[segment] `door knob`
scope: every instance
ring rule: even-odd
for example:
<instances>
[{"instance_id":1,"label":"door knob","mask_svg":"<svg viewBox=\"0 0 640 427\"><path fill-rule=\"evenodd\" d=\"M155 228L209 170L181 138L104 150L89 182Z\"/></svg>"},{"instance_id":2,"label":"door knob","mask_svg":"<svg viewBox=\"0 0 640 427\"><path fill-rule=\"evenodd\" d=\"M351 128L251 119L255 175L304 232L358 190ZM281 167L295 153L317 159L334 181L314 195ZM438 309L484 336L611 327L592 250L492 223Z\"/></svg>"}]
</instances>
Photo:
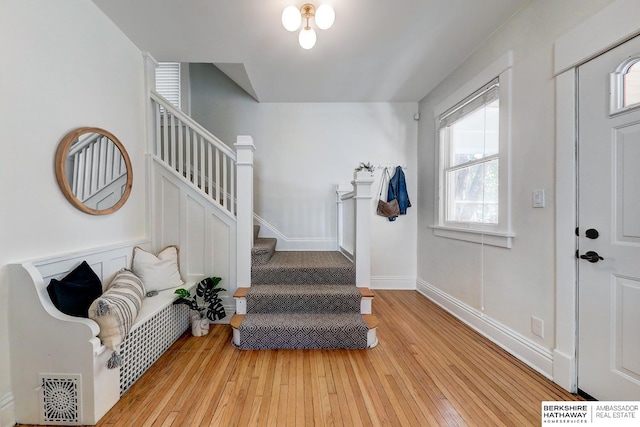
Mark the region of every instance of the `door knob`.
<instances>
[{"instance_id":1,"label":"door knob","mask_svg":"<svg viewBox=\"0 0 640 427\"><path fill-rule=\"evenodd\" d=\"M584 259L592 263L596 263L601 260L604 260L604 258L600 256L597 252L593 251L588 251L584 254L579 256L582 259Z\"/></svg>"},{"instance_id":2,"label":"door knob","mask_svg":"<svg viewBox=\"0 0 640 427\"><path fill-rule=\"evenodd\" d=\"M595 229L591 228L587 230L586 229L585 235L587 238L592 239L597 239L599 236L599 232Z\"/></svg>"}]
</instances>

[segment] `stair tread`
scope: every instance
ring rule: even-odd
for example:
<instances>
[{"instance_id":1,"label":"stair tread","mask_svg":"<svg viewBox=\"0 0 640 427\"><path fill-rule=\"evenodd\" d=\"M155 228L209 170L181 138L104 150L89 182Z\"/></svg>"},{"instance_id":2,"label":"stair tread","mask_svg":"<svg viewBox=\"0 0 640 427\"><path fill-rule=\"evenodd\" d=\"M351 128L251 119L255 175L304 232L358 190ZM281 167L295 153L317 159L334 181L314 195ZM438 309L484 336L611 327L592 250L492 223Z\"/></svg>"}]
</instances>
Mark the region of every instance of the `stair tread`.
<instances>
[{"instance_id":1,"label":"stair tread","mask_svg":"<svg viewBox=\"0 0 640 427\"><path fill-rule=\"evenodd\" d=\"M233 328L238 329L243 321L245 316L243 315L235 314L231 317L230 322L230 326Z\"/></svg>"},{"instance_id":2,"label":"stair tread","mask_svg":"<svg viewBox=\"0 0 640 427\"><path fill-rule=\"evenodd\" d=\"M368 329L373 329L378 327L379 325L379 321L376 315L372 314L365 314L363 315L362 315L364 320L367 325Z\"/></svg>"},{"instance_id":3,"label":"stair tread","mask_svg":"<svg viewBox=\"0 0 640 427\"><path fill-rule=\"evenodd\" d=\"M367 287L358 287L358 289L360 292L362 297L369 298L374 298L375 296L375 294Z\"/></svg>"},{"instance_id":4,"label":"stair tread","mask_svg":"<svg viewBox=\"0 0 640 427\"><path fill-rule=\"evenodd\" d=\"M233 296L233 298L245 298L250 288L251 287L238 287L236 291Z\"/></svg>"}]
</instances>

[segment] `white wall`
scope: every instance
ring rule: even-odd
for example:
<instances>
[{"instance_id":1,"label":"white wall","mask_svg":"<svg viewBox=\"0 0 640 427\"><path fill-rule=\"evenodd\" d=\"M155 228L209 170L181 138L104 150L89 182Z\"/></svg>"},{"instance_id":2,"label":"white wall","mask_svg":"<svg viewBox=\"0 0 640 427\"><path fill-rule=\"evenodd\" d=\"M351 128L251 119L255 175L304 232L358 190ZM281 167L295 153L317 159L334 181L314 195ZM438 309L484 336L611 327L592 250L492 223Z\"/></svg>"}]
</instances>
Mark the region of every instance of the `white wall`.
<instances>
[{"instance_id":1,"label":"white wall","mask_svg":"<svg viewBox=\"0 0 640 427\"><path fill-rule=\"evenodd\" d=\"M361 162L407 166L406 173L409 195L415 206L417 198L417 165L415 156L417 140L417 122L413 119L418 103L258 103L210 64L190 64L192 117L231 146L238 134L252 135L255 145L255 183L254 212L282 235L278 243L279 248L336 249L336 185L349 185L355 168ZM413 207L394 223L380 217L373 218L372 251L372 287L415 287L415 260L417 207ZM378 181L373 187L378 190Z\"/></svg>"},{"instance_id":2,"label":"white wall","mask_svg":"<svg viewBox=\"0 0 640 427\"><path fill-rule=\"evenodd\" d=\"M0 177L2 200L0 207L0 350L0 427L13 424L8 334L7 304L8 286L6 265L11 262L145 237L146 224L144 95L143 62L141 53L90 0L3 0L0 5L0 38L3 42L0 52L0 88L2 108L0 117L3 139L0 145ZM108 216L91 216L78 211L66 200L57 186L54 170L54 157L58 143L68 131L81 126L97 126L108 130L121 140L130 155L134 176L131 196L122 209Z\"/></svg>"},{"instance_id":3,"label":"white wall","mask_svg":"<svg viewBox=\"0 0 640 427\"><path fill-rule=\"evenodd\" d=\"M419 133L418 157L421 168L418 192L425 197L420 199L418 226L418 268L419 288L431 290L449 300L454 310L473 314L488 334L493 330L505 346L509 347L544 373L551 376L552 351L555 343L554 329L555 287L554 279L555 259L554 249L555 237L554 173L555 131L554 114L553 43L556 38L611 2L607 0L564 0L560 2L547 0L532 2L497 32L420 103L421 119ZM434 198L435 148L434 107L510 49L514 53L512 103L512 143L513 227L516 236L511 250L435 237L428 227L434 223ZM531 207L532 190L544 189L546 193L546 208L536 209ZM544 339L533 335L530 328L532 315L544 321Z\"/></svg>"}]
</instances>

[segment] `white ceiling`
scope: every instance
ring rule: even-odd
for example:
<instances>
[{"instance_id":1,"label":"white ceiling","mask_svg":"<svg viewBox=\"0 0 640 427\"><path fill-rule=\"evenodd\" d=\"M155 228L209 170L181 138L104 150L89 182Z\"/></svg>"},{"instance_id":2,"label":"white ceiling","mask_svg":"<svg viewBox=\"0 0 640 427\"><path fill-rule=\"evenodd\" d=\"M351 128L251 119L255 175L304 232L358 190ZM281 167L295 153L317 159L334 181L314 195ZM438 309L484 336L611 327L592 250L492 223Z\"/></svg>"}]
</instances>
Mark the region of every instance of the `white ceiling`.
<instances>
[{"instance_id":1,"label":"white ceiling","mask_svg":"<svg viewBox=\"0 0 640 427\"><path fill-rule=\"evenodd\" d=\"M317 30L317 45L309 51L298 46L297 34L286 31L281 24L281 11L290 4L301 6L302 0L93 0L141 50L147 51L158 61L213 63L261 102L342 102L419 101L462 62L511 16L530 0L319 0L314 4L331 3L336 13L335 24L328 30Z\"/></svg>"}]
</instances>

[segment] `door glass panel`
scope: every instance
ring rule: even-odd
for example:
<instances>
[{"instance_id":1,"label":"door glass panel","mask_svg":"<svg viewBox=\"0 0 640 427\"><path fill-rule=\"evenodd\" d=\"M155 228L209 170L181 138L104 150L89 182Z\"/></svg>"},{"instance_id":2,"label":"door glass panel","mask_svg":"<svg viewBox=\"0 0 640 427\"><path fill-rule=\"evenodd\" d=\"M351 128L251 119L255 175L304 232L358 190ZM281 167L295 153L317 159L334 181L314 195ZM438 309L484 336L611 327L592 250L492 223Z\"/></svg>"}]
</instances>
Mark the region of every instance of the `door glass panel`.
<instances>
[{"instance_id":1,"label":"door glass panel","mask_svg":"<svg viewBox=\"0 0 640 427\"><path fill-rule=\"evenodd\" d=\"M639 103L640 103L640 61L638 61L628 69L627 73L624 76L624 86L623 105L624 107Z\"/></svg>"}]
</instances>

